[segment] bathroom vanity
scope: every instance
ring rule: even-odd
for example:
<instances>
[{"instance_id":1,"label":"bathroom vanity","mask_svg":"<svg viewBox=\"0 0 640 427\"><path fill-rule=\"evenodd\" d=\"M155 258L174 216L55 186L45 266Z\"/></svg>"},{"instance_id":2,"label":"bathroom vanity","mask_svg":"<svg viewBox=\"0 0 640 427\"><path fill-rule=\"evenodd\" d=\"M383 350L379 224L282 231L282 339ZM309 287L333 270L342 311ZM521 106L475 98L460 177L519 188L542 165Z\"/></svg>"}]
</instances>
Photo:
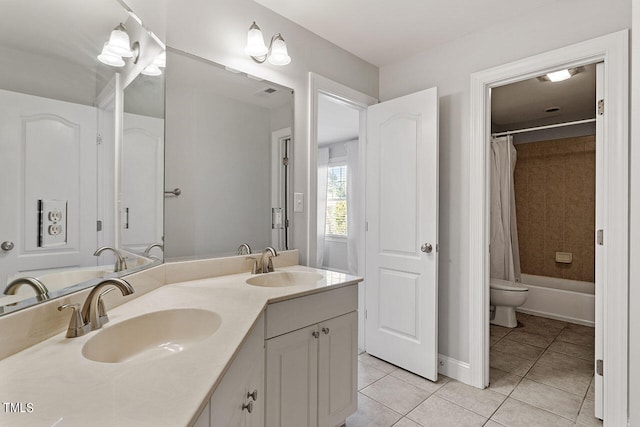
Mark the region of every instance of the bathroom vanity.
<instances>
[{"instance_id":1,"label":"bathroom vanity","mask_svg":"<svg viewBox=\"0 0 640 427\"><path fill-rule=\"evenodd\" d=\"M343 274L295 265L283 266L276 262L276 272L259 275L232 270L247 263L245 256L223 259L167 264L126 277L133 286L141 295L109 310L110 322L101 329L77 338L66 338L63 331L0 361L3 399L25 405L30 402L31 412L0 412L0 425L25 426L42 425L91 426L136 425L255 426L287 425L332 426L341 424L357 407L357 283L363 279ZM81 301L88 294L86 290L60 300L50 302L13 314L26 323L36 315L52 315L57 305ZM125 298L112 292L106 298L107 307ZM0 327L11 327L12 316L5 316ZM147 279L151 275L164 278L164 284ZM68 321L68 313L58 313L59 319ZM118 336L108 345L108 335ZM51 304L49 314L42 312ZM258 284L248 284L257 278Z\"/></svg>"}]
</instances>

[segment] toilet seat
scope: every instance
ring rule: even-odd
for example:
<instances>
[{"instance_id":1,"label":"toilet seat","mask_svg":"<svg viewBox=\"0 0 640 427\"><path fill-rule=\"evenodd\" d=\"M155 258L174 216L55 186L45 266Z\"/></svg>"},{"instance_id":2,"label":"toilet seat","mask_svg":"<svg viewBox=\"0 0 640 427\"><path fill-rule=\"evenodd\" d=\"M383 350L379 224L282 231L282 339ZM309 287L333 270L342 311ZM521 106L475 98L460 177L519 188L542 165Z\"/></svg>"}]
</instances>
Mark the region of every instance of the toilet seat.
<instances>
[{"instance_id":1,"label":"toilet seat","mask_svg":"<svg viewBox=\"0 0 640 427\"><path fill-rule=\"evenodd\" d=\"M519 292L524 292L529 291L527 287L519 283L505 280L501 279L491 278L490 281L490 289L506 291Z\"/></svg>"}]
</instances>

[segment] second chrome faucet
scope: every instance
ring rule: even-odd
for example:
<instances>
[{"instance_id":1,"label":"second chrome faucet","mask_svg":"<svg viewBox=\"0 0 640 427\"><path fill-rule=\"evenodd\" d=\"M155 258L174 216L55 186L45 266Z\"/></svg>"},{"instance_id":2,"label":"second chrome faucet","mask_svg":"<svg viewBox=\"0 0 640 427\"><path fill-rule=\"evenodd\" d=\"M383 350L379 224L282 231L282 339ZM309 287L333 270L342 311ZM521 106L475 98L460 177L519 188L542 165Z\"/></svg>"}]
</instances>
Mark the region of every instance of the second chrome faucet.
<instances>
[{"instance_id":1,"label":"second chrome faucet","mask_svg":"<svg viewBox=\"0 0 640 427\"><path fill-rule=\"evenodd\" d=\"M121 291L123 296L129 295L134 293L134 289L128 282L123 279L117 278L110 278L102 281L91 290L82 307L78 303L61 305L58 309L60 311L67 308L71 308L73 312L67 332L67 337L76 337L81 336L93 330L100 329L103 325L109 321L102 299L104 295L115 288L102 289L108 286L113 286Z\"/></svg>"}]
</instances>

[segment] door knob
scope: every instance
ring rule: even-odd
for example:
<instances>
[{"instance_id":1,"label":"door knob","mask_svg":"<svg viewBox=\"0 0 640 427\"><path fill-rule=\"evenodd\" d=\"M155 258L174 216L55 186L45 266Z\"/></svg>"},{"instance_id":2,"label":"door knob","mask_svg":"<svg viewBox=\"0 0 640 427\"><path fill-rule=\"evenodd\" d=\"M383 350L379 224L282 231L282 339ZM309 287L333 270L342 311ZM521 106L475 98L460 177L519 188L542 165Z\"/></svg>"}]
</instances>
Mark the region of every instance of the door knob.
<instances>
[{"instance_id":1,"label":"door knob","mask_svg":"<svg viewBox=\"0 0 640 427\"><path fill-rule=\"evenodd\" d=\"M0 248L4 251L11 251L14 247L14 243L10 241L5 241L0 244Z\"/></svg>"},{"instance_id":2,"label":"door knob","mask_svg":"<svg viewBox=\"0 0 640 427\"><path fill-rule=\"evenodd\" d=\"M424 243L421 247L421 251L425 253L431 253L433 249L432 245L429 243Z\"/></svg>"},{"instance_id":3,"label":"door knob","mask_svg":"<svg viewBox=\"0 0 640 427\"><path fill-rule=\"evenodd\" d=\"M324 327L323 326L322 331L325 335L329 334L330 330L328 327Z\"/></svg>"},{"instance_id":4,"label":"door knob","mask_svg":"<svg viewBox=\"0 0 640 427\"><path fill-rule=\"evenodd\" d=\"M319 335L320 335L318 331L313 331L312 334L313 337L317 339L318 337L319 339Z\"/></svg>"}]
</instances>

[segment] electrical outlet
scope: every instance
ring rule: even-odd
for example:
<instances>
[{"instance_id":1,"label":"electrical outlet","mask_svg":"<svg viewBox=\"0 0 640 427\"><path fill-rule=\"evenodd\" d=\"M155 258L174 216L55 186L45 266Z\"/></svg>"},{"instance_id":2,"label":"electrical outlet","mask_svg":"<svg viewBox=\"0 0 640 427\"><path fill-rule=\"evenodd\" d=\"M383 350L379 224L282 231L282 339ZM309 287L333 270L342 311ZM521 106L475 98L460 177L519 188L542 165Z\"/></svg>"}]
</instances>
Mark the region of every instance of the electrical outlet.
<instances>
[{"instance_id":1,"label":"electrical outlet","mask_svg":"<svg viewBox=\"0 0 640 427\"><path fill-rule=\"evenodd\" d=\"M38 212L39 210L38 223L39 231L38 246L44 248L65 246L67 243L67 201L55 200L38 200Z\"/></svg>"}]
</instances>

